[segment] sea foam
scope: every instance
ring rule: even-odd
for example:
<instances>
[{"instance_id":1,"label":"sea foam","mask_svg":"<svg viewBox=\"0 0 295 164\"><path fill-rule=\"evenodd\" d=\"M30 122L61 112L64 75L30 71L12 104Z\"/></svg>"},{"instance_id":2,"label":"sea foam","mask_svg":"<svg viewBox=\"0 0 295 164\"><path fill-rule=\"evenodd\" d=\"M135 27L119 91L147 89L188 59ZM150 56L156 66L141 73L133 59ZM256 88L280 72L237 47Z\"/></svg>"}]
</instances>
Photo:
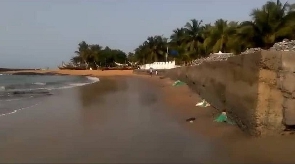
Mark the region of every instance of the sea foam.
<instances>
[{"instance_id":1,"label":"sea foam","mask_svg":"<svg viewBox=\"0 0 295 164\"><path fill-rule=\"evenodd\" d=\"M26 109L39 105L41 103L36 103L36 104L29 106L21 108L14 110L13 111L8 113L0 114L0 117L3 117L4 116L13 114L21 110Z\"/></svg>"}]
</instances>

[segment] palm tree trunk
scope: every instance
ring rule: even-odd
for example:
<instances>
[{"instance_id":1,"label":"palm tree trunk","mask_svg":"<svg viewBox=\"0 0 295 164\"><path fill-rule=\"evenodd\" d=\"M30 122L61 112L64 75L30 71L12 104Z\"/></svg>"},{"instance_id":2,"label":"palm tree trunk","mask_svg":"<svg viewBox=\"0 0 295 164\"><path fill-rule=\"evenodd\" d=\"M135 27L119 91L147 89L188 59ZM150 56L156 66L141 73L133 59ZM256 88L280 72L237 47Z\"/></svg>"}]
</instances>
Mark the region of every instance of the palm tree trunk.
<instances>
[{"instance_id":1,"label":"palm tree trunk","mask_svg":"<svg viewBox=\"0 0 295 164\"><path fill-rule=\"evenodd\" d=\"M88 69L89 64L85 61L87 60L84 60L84 62L86 65L86 69Z\"/></svg>"},{"instance_id":2,"label":"palm tree trunk","mask_svg":"<svg viewBox=\"0 0 295 164\"><path fill-rule=\"evenodd\" d=\"M157 53L153 52L152 51L151 57L152 55L152 61L150 62L157 62L158 60L158 58ZM153 61L153 59L154 59L154 60Z\"/></svg>"}]
</instances>

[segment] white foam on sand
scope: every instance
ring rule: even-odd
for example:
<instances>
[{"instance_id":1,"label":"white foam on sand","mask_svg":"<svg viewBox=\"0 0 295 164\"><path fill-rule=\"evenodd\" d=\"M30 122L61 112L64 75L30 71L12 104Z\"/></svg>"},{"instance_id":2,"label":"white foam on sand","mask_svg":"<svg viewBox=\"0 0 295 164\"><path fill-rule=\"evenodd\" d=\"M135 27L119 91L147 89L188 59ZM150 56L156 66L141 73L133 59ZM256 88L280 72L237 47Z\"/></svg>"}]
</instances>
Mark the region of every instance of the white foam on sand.
<instances>
[{"instance_id":1,"label":"white foam on sand","mask_svg":"<svg viewBox=\"0 0 295 164\"><path fill-rule=\"evenodd\" d=\"M46 83L38 82L36 82L32 84L36 85L46 85Z\"/></svg>"},{"instance_id":2,"label":"white foam on sand","mask_svg":"<svg viewBox=\"0 0 295 164\"><path fill-rule=\"evenodd\" d=\"M100 79L96 77L87 76L86 78L91 82L85 83L70 83L69 85L57 88L53 88L56 89L66 89L75 87L82 86L95 83L100 81Z\"/></svg>"},{"instance_id":3,"label":"white foam on sand","mask_svg":"<svg viewBox=\"0 0 295 164\"><path fill-rule=\"evenodd\" d=\"M0 86L0 91L5 91L6 87L5 89L5 86Z\"/></svg>"},{"instance_id":4,"label":"white foam on sand","mask_svg":"<svg viewBox=\"0 0 295 164\"><path fill-rule=\"evenodd\" d=\"M99 78L95 77L87 76L87 80L88 78L91 82L92 80L92 83L99 82L101 80Z\"/></svg>"},{"instance_id":5,"label":"white foam on sand","mask_svg":"<svg viewBox=\"0 0 295 164\"><path fill-rule=\"evenodd\" d=\"M8 113L0 114L0 117L7 116L8 115L15 114L15 113L24 109L26 109L39 105L39 103L26 107L20 108Z\"/></svg>"},{"instance_id":6,"label":"white foam on sand","mask_svg":"<svg viewBox=\"0 0 295 164\"><path fill-rule=\"evenodd\" d=\"M29 96L31 97L18 98L14 99L5 99L7 100L3 99L5 100L0 100L0 102L3 101L13 101L20 100L33 98L33 96Z\"/></svg>"},{"instance_id":7,"label":"white foam on sand","mask_svg":"<svg viewBox=\"0 0 295 164\"><path fill-rule=\"evenodd\" d=\"M88 77L85 77L91 81L88 83L73 83L67 86L62 87L58 88L51 88L54 89L61 89L72 88L74 87L86 85L95 83L100 81L99 78L95 77L86 76ZM24 109L27 109L38 105L41 103L39 103L26 107L20 108L12 111L12 112L1 114L0 113L0 117L10 115L15 113ZM10 99L6 100L0 100L1 101L8 101L21 100L19 99ZM41 88L43 89L52 90L49 88ZM34 96L31 96L27 98L31 98ZM38 85L42 85L41 83ZM24 99L26 98L22 98L20 99ZM39 89L41 89L40 87Z\"/></svg>"}]
</instances>

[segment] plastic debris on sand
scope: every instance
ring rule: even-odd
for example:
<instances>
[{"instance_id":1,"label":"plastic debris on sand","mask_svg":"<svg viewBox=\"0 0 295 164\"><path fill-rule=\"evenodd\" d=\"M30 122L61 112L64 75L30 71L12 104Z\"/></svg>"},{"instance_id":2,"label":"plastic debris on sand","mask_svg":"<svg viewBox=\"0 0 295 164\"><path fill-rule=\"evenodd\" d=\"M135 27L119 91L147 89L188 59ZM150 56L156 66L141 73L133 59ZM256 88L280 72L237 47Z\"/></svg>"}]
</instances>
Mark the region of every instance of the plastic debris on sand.
<instances>
[{"instance_id":1,"label":"plastic debris on sand","mask_svg":"<svg viewBox=\"0 0 295 164\"><path fill-rule=\"evenodd\" d=\"M194 123L193 122L197 119L193 117L191 118L186 119L186 122Z\"/></svg>"},{"instance_id":2,"label":"plastic debris on sand","mask_svg":"<svg viewBox=\"0 0 295 164\"><path fill-rule=\"evenodd\" d=\"M179 80L178 80L174 82L172 86L181 86L187 84Z\"/></svg>"},{"instance_id":3,"label":"plastic debris on sand","mask_svg":"<svg viewBox=\"0 0 295 164\"><path fill-rule=\"evenodd\" d=\"M211 105L203 99L203 100L195 105L198 107L209 107Z\"/></svg>"},{"instance_id":4,"label":"plastic debris on sand","mask_svg":"<svg viewBox=\"0 0 295 164\"><path fill-rule=\"evenodd\" d=\"M230 120L228 118L226 114L226 112L222 112L214 121L215 122L224 122L229 124L233 124L235 123Z\"/></svg>"}]
</instances>

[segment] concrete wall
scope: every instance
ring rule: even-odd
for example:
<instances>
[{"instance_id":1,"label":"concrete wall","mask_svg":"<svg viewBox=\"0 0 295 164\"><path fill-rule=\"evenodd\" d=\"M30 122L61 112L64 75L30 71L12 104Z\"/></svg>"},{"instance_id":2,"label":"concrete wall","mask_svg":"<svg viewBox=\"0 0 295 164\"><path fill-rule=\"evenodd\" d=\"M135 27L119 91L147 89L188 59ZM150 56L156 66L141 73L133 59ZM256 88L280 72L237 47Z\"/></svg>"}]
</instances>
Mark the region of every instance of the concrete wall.
<instances>
[{"instance_id":1,"label":"concrete wall","mask_svg":"<svg viewBox=\"0 0 295 164\"><path fill-rule=\"evenodd\" d=\"M283 97L283 113L284 117L283 122L286 125L290 126L294 126L295 124L295 53L293 52L284 52L282 55L282 68L279 73L280 80L279 81L278 85L280 90L281 90Z\"/></svg>"},{"instance_id":2,"label":"concrete wall","mask_svg":"<svg viewBox=\"0 0 295 164\"><path fill-rule=\"evenodd\" d=\"M140 66L140 69L147 70L151 68L156 69L170 69L175 68L177 67L175 63L175 61L171 61L167 62L156 62L149 64L145 64Z\"/></svg>"},{"instance_id":3,"label":"concrete wall","mask_svg":"<svg viewBox=\"0 0 295 164\"><path fill-rule=\"evenodd\" d=\"M183 67L171 69L166 71L165 75L175 80L181 80L185 82L194 90L215 107L220 110L226 109L228 114L242 129L247 131L253 135L272 135L277 134L284 129L283 124L288 125L295 125L295 52L262 51L253 54L241 55L229 58L227 61L205 62L198 66Z\"/></svg>"}]
</instances>

